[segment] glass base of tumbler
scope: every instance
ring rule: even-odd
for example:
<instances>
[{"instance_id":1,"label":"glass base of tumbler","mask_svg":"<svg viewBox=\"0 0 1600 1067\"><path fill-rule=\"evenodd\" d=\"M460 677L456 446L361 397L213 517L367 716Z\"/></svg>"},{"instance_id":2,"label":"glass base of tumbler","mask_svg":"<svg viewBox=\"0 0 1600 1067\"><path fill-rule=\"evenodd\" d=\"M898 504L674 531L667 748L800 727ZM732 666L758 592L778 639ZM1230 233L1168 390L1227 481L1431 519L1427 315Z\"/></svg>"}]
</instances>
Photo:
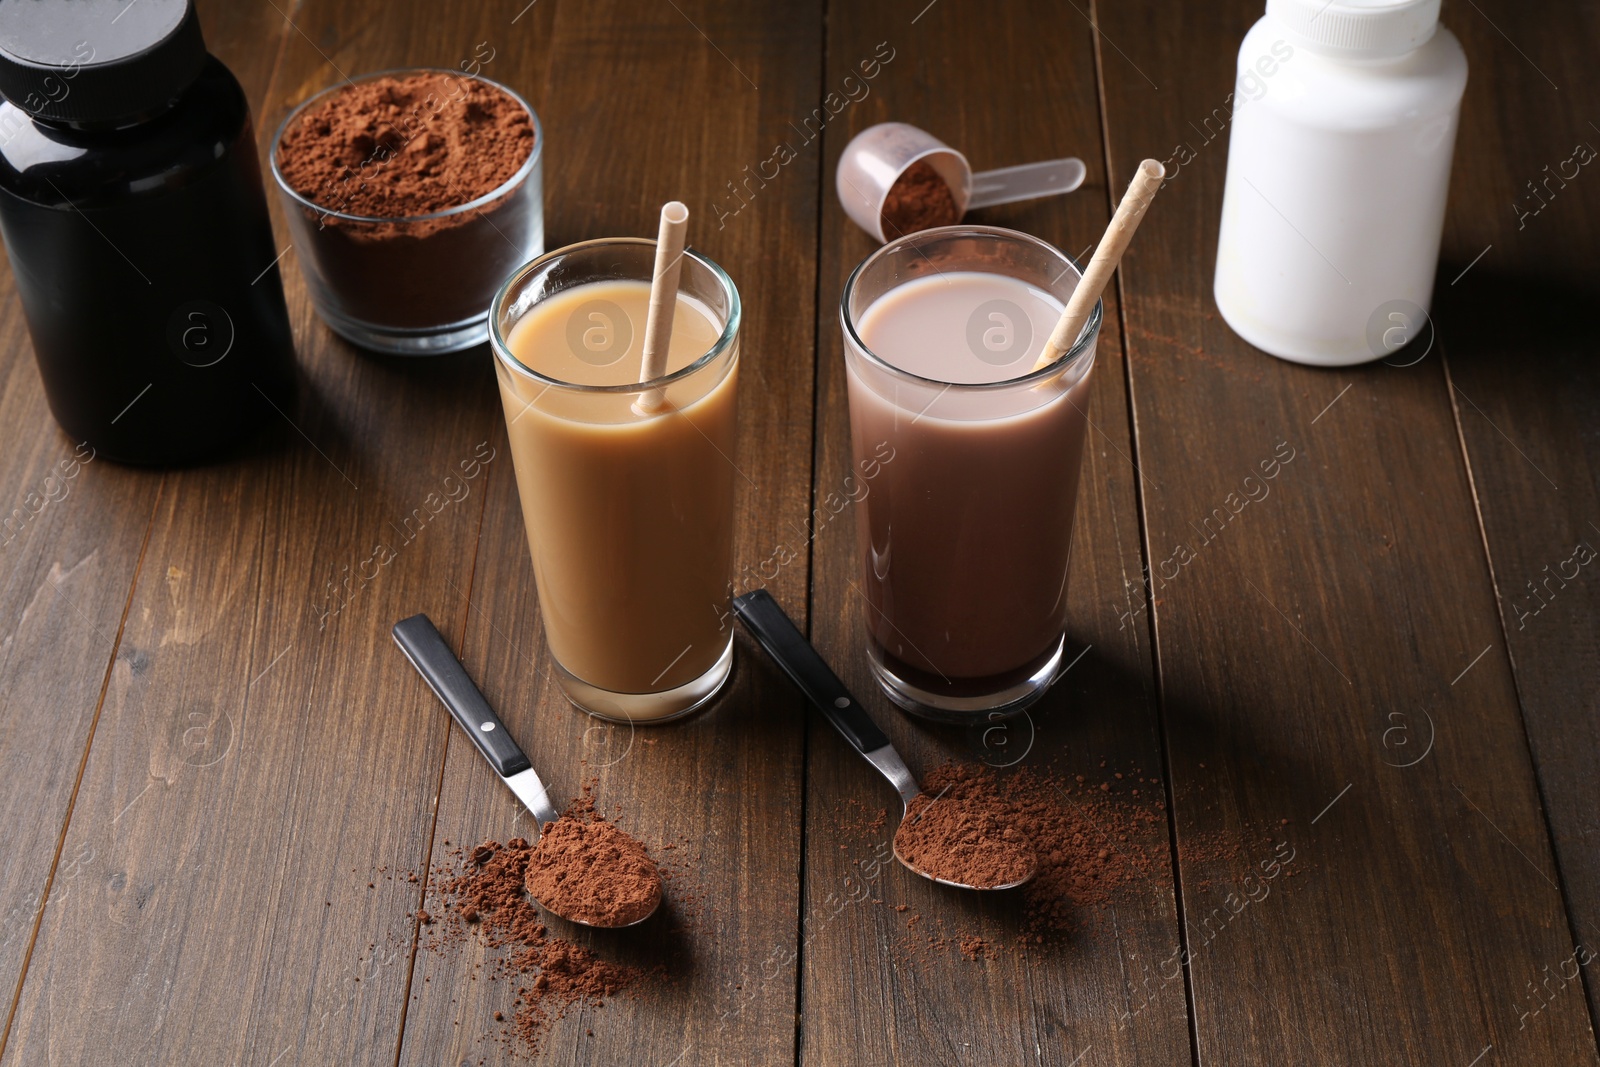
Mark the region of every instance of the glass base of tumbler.
<instances>
[{"instance_id":1,"label":"glass base of tumbler","mask_svg":"<svg viewBox=\"0 0 1600 1067\"><path fill-rule=\"evenodd\" d=\"M689 682L669 690L651 693L620 693L606 690L583 681L568 671L552 658L559 684L570 702L579 710L604 721L640 725L654 725L679 720L701 710L718 694L731 674L734 653L731 628L728 642L720 656L706 672Z\"/></svg>"},{"instance_id":2,"label":"glass base of tumbler","mask_svg":"<svg viewBox=\"0 0 1600 1067\"><path fill-rule=\"evenodd\" d=\"M385 327L348 318L327 307L317 306L319 316L336 333L351 343L367 349L387 354L409 356L431 356L457 352L485 343L488 339L487 313L456 323L430 328L411 328Z\"/></svg>"},{"instance_id":3,"label":"glass base of tumbler","mask_svg":"<svg viewBox=\"0 0 1600 1067\"><path fill-rule=\"evenodd\" d=\"M894 669L875 642L868 641L869 664L876 680L890 700L909 714L935 722L959 725L996 722L1020 714L1041 697L1054 681L1062 661L1065 644L1064 634L1052 648L1035 661L1039 665L1018 679L1016 672L997 679L995 689L985 689L981 679L961 679L961 693L937 692L906 677L909 672Z\"/></svg>"}]
</instances>

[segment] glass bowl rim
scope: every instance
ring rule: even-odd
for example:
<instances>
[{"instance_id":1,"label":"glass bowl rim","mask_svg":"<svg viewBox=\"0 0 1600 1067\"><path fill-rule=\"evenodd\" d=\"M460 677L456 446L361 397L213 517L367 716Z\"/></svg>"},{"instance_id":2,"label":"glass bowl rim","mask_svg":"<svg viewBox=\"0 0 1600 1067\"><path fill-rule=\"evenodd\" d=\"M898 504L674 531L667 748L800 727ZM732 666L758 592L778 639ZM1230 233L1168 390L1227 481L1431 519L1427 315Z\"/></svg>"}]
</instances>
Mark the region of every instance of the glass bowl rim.
<instances>
[{"instance_id":1,"label":"glass bowl rim","mask_svg":"<svg viewBox=\"0 0 1600 1067\"><path fill-rule=\"evenodd\" d=\"M281 192L301 206L323 217L368 224L412 223L447 218L487 206L521 185L538 165L542 155L544 136L537 113L522 96L504 84L480 75L467 75L463 71L433 67L407 67L371 72L319 91L297 105L279 125L269 153L269 164L272 175ZM442 74L487 84L507 95L524 109L531 119L534 135L534 145L528 157L511 177L491 191L469 202L431 213L407 216L373 216L342 212L317 203L291 187L283 176L279 164L279 152L289 126L307 109L335 93L360 84L385 77L401 77L416 74Z\"/></svg>"}]
</instances>

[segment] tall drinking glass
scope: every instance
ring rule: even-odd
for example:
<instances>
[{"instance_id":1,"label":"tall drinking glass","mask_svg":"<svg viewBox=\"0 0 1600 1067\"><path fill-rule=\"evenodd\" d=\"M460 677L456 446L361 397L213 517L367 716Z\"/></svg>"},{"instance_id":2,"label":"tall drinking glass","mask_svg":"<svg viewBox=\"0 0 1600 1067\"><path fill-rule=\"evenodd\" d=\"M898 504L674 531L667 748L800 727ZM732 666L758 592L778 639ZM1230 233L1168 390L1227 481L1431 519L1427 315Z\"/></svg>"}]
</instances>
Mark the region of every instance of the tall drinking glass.
<instances>
[{"instance_id":1,"label":"tall drinking glass","mask_svg":"<svg viewBox=\"0 0 1600 1067\"><path fill-rule=\"evenodd\" d=\"M711 699L729 676L733 657L730 598L740 301L732 281L714 262L692 251L685 252L666 374L649 382L638 381L656 242L639 238L588 241L549 253L520 268L497 294L490 313L491 335L546 639L560 684L575 706L604 719L657 722L688 714Z\"/></svg>"},{"instance_id":2,"label":"tall drinking glass","mask_svg":"<svg viewBox=\"0 0 1600 1067\"><path fill-rule=\"evenodd\" d=\"M891 700L914 714L946 722L969 723L1018 713L1043 694L1056 676L1064 648L1068 572L1077 490L1086 430L1089 381L1103 311L1098 303L1081 338L1059 362L1036 372L1031 369L1081 274L1071 259L1039 239L997 227L959 226L922 231L888 243L859 265L844 287L841 308L853 448L858 464L877 466L877 475L856 516L871 670Z\"/></svg>"}]
</instances>

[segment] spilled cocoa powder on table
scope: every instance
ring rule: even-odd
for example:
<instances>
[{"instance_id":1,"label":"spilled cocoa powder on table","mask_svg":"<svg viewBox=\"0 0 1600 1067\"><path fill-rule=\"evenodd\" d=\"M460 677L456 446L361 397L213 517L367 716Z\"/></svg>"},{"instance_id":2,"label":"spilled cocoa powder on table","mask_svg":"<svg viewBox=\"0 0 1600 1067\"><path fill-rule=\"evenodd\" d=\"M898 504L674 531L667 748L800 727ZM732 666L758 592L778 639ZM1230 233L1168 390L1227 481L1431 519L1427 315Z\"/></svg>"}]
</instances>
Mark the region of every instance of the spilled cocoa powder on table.
<instances>
[{"instance_id":1,"label":"spilled cocoa powder on table","mask_svg":"<svg viewBox=\"0 0 1600 1067\"><path fill-rule=\"evenodd\" d=\"M1170 856L1164 832L1166 802L1160 780L1136 770L1107 772L1101 781L1091 781L1085 774L1061 774L1044 767L1022 767L999 774L989 767L946 762L923 779L929 815L948 804L947 824L959 832L980 825L979 840L1009 826L1017 839L1037 857L1037 872L1029 882L1006 894L1017 902L1013 925L1018 946L1040 945L1066 939L1086 924L1098 922L1123 895L1167 883ZM903 916L910 940L904 948L914 960L924 948L939 952L958 950L968 961L993 958L1004 950L1004 943L958 929L963 914L955 907L936 915L916 912L907 904L891 904ZM1245 850L1237 837L1188 834L1184 843L1187 858L1200 863L1238 862ZM844 812L840 822L852 834L875 837L885 825L886 810ZM951 866L952 880L979 885L986 861L978 857L976 867ZM947 849L946 860L966 859L960 847ZM1203 878L1195 887L1203 891L1209 886ZM1273 829L1280 835L1286 819Z\"/></svg>"},{"instance_id":2,"label":"spilled cocoa powder on table","mask_svg":"<svg viewBox=\"0 0 1600 1067\"><path fill-rule=\"evenodd\" d=\"M1160 875L1166 859L1129 846L1129 834L1157 820L1159 808L1121 810L1097 798L1072 796L1084 792L1081 782L1063 781L1050 773L1025 766L1002 776L988 768L946 762L925 777L925 796L941 798L927 807L930 819L945 805L944 825L962 828L978 823L992 835L999 826L1011 830L1011 837L1002 839L1008 853L1035 856L1038 870L1021 888L1021 942L1042 943L1048 936L1069 933L1086 909L1109 903L1117 890ZM970 878L987 870L979 840L944 851L956 881L985 884ZM964 872L959 865L963 860L976 865Z\"/></svg>"},{"instance_id":3,"label":"spilled cocoa powder on table","mask_svg":"<svg viewBox=\"0 0 1600 1067\"><path fill-rule=\"evenodd\" d=\"M425 947L442 955L474 938L491 948L505 950L490 963L492 979L516 982L515 996L506 1007L512 1016L502 1035L507 1046L537 1053L553 1022L581 1003L600 1006L644 977L640 970L603 960L587 949L551 934L538 908L525 894L524 883L533 849L523 838L514 838L504 844L488 840L472 849L456 848L453 864L438 872L430 908L419 913L419 919L429 930ZM504 1011L495 1011L495 1022L507 1023Z\"/></svg>"},{"instance_id":4,"label":"spilled cocoa powder on table","mask_svg":"<svg viewBox=\"0 0 1600 1067\"><path fill-rule=\"evenodd\" d=\"M417 916L425 931L425 949L446 956L473 940L501 952L487 962L490 980L514 984L515 994L503 1010L493 1012L502 1043L513 1053L538 1054L553 1023L581 1004L602 1008L607 1000L665 977L664 970L647 970L606 961L589 949L553 935L529 892L540 860L565 876L560 891L602 915L639 906L629 901L653 895L651 909L660 898L662 877L643 845L606 820L593 806L592 784L545 833L557 832L554 851L519 837L502 844L491 839L471 848L459 845L449 850L450 861L434 867L428 905ZM629 872L632 888L616 897L595 886L607 872L576 867L597 855L610 868L620 863Z\"/></svg>"}]
</instances>

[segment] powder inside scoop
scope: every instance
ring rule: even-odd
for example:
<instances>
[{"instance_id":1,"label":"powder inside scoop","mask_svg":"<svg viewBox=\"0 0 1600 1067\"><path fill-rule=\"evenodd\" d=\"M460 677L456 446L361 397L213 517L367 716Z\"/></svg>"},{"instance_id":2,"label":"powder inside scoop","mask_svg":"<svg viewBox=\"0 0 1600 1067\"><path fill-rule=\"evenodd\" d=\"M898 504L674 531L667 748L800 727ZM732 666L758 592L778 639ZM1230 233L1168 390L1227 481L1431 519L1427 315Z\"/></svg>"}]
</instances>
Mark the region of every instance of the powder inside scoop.
<instances>
[{"instance_id":1,"label":"powder inside scoop","mask_svg":"<svg viewBox=\"0 0 1600 1067\"><path fill-rule=\"evenodd\" d=\"M934 167L925 160L918 160L905 170L896 180L887 194L882 212L882 227L886 236L891 238L934 227L952 225L960 221L961 215L951 189Z\"/></svg>"}]
</instances>

